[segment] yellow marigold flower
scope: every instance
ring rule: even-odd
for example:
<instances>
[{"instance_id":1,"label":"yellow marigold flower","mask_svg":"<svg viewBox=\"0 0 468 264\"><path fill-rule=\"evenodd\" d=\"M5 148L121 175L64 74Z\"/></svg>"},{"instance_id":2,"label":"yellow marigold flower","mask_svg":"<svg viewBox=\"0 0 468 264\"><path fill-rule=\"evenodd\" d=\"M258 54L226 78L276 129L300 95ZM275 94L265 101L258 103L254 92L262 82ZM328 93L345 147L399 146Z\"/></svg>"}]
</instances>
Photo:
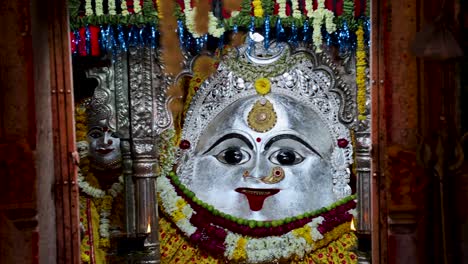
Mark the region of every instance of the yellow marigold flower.
<instances>
[{"instance_id":1,"label":"yellow marigold flower","mask_svg":"<svg viewBox=\"0 0 468 264\"><path fill-rule=\"evenodd\" d=\"M186 200L180 199L178 199L176 203L177 208L181 209L185 207L187 204L185 201Z\"/></svg>"},{"instance_id":2,"label":"yellow marigold flower","mask_svg":"<svg viewBox=\"0 0 468 264\"><path fill-rule=\"evenodd\" d=\"M235 249L233 253L233 259L236 260L246 259L247 258L247 254L246 253L245 248L247 244L247 239L240 237L238 241Z\"/></svg>"},{"instance_id":3,"label":"yellow marigold flower","mask_svg":"<svg viewBox=\"0 0 468 264\"><path fill-rule=\"evenodd\" d=\"M309 225L305 225L304 227L294 230L293 229L293 234L297 237L303 237L309 245L311 245L313 244L313 240L311 234L311 228Z\"/></svg>"},{"instance_id":4,"label":"yellow marigold flower","mask_svg":"<svg viewBox=\"0 0 468 264\"><path fill-rule=\"evenodd\" d=\"M177 210L178 211L176 211L172 213L173 221L176 222L177 222L182 219L186 217L185 216L182 212Z\"/></svg>"},{"instance_id":5,"label":"yellow marigold flower","mask_svg":"<svg viewBox=\"0 0 468 264\"><path fill-rule=\"evenodd\" d=\"M271 84L269 80L266 78L260 78L256 80L254 84L256 90L258 94L263 95L265 95L269 93L271 88Z\"/></svg>"}]
</instances>

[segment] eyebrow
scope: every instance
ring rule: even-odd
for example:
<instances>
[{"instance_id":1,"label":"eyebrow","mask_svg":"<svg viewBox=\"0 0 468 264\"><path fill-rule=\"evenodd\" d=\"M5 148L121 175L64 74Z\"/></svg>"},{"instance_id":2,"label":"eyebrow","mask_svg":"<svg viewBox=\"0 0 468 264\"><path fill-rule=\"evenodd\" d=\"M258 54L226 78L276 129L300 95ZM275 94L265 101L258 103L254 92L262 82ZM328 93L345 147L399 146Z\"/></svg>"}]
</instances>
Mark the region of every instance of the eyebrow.
<instances>
[{"instance_id":1,"label":"eyebrow","mask_svg":"<svg viewBox=\"0 0 468 264\"><path fill-rule=\"evenodd\" d=\"M89 130L89 131L94 130L98 130L103 132L110 131L112 130L108 128L110 127L104 126L105 127L99 126L94 126L95 127L91 127Z\"/></svg>"},{"instance_id":2,"label":"eyebrow","mask_svg":"<svg viewBox=\"0 0 468 264\"><path fill-rule=\"evenodd\" d=\"M304 145L305 146L321 158L323 158L322 155L309 144L299 137L295 135L289 134L283 134L274 137L268 141L265 145L264 149L265 151L269 149L273 143L277 142L277 141L285 139L289 139L294 140Z\"/></svg>"},{"instance_id":3,"label":"eyebrow","mask_svg":"<svg viewBox=\"0 0 468 264\"><path fill-rule=\"evenodd\" d=\"M225 135L219 139L207 150L202 154L205 154L211 150L224 141L229 139L236 138L240 139L241 140L252 150L253 150L253 144L244 136L240 134L236 133L230 133Z\"/></svg>"}]
</instances>

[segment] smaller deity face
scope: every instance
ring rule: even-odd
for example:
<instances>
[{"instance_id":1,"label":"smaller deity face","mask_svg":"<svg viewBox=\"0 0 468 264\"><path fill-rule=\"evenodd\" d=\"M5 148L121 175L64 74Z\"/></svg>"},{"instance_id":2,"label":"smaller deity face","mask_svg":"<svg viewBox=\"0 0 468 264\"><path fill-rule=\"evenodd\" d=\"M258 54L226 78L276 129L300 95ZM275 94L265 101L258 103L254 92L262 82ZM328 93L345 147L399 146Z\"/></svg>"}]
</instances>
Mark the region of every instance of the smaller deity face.
<instances>
[{"instance_id":1,"label":"smaller deity face","mask_svg":"<svg viewBox=\"0 0 468 264\"><path fill-rule=\"evenodd\" d=\"M107 169L118 169L121 165L120 139L115 132L104 126L95 126L90 129L87 135L88 140L89 144L89 155L92 162L93 167L104 170Z\"/></svg>"}]
</instances>

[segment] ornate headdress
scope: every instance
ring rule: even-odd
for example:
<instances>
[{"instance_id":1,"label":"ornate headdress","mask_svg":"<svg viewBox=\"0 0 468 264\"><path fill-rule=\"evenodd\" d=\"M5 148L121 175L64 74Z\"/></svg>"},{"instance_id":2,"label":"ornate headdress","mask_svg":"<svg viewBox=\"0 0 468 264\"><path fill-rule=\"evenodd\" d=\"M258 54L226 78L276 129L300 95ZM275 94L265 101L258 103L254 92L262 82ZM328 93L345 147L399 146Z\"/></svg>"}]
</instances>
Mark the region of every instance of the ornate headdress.
<instances>
[{"instance_id":1,"label":"ornate headdress","mask_svg":"<svg viewBox=\"0 0 468 264\"><path fill-rule=\"evenodd\" d=\"M288 45L283 43L275 44L265 51L262 42L254 42L251 38L248 43L227 54L220 64L217 72L204 82L193 98L190 107L187 112L184 126L181 137L191 143L192 147L186 151L181 161L189 163L196 147L201 133L214 118L227 107L237 100L258 94L254 84L258 78L267 78L271 84L271 93L289 97L304 104L313 109L327 126L328 131L335 141L335 145L331 159L331 163L333 170L333 192L338 199L351 194L351 189L348 184L350 175L349 166L353 161L353 152L348 125L353 123L355 115L355 106L349 88L335 77L335 71L328 65L329 61L323 55L319 58L314 54L308 51L299 49L292 53ZM180 170L186 170L189 166L181 165Z\"/></svg>"}]
</instances>

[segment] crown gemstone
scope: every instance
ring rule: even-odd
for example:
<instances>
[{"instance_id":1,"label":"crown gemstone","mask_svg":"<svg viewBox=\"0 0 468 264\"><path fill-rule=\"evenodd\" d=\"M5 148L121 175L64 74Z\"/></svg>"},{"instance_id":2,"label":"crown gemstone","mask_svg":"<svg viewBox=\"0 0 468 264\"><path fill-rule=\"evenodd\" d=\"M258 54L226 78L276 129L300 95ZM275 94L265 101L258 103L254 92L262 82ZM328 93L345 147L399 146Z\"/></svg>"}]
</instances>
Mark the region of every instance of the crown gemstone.
<instances>
[{"instance_id":1,"label":"crown gemstone","mask_svg":"<svg viewBox=\"0 0 468 264\"><path fill-rule=\"evenodd\" d=\"M180 143L179 147L184 150L189 149L191 145L189 141L187 140L182 140Z\"/></svg>"}]
</instances>

